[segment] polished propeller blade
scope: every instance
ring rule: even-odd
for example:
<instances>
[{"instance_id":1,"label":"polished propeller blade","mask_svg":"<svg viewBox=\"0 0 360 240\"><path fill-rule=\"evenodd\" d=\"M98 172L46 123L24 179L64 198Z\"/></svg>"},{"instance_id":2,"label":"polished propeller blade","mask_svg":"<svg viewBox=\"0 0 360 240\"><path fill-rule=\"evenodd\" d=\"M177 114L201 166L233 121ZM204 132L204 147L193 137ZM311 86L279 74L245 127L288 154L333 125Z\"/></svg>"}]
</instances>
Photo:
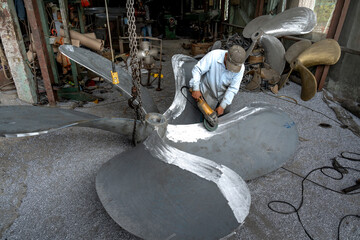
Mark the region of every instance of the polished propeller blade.
<instances>
[{"instance_id":1,"label":"polished propeller blade","mask_svg":"<svg viewBox=\"0 0 360 240\"><path fill-rule=\"evenodd\" d=\"M70 59L83 66L100 76L112 84L112 76L111 78L112 65L111 61L89 50L82 48L75 47L71 45L63 45L59 47L60 52ZM123 92L126 97L131 98L132 78L125 70L120 67L116 65L116 69L114 69L118 72L119 80L119 84L114 85L115 88L120 91ZM147 89L141 86L142 107L145 113L155 112L159 112L155 103L149 93Z\"/></svg>"},{"instance_id":2,"label":"polished propeller blade","mask_svg":"<svg viewBox=\"0 0 360 240\"><path fill-rule=\"evenodd\" d=\"M241 225L249 212L251 197L246 184L239 175L223 165L217 164L207 159L177 149L165 143L159 136L155 130L144 143L140 144L135 148L120 154L104 164L97 174L96 179L96 190L101 201L106 210L116 223L131 233L144 239L177 239L181 240L194 239L219 239L228 235Z\"/></svg>"},{"instance_id":3,"label":"polished propeller blade","mask_svg":"<svg viewBox=\"0 0 360 240\"><path fill-rule=\"evenodd\" d=\"M158 55L158 49L156 48L152 48L151 50L150 48L149 55L153 57L157 57Z\"/></svg>"},{"instance_id":4,"label":"polished propeller blade","mask_svg":"<svg viewBox=\"0 0 360 240\"><path fill-rule=\"evenodd\" d=\"M301 53L298 56L295 60L293 59L290 63L291 68L296 71L300 72L302 82L302 86L301 95L302 100L307 101L311 99L316 93L317 89L317 83L315 77L307 68L308 67L319 65L332 65L336 63L339 59L341 55L341 49L339 45L336 40L330 39L325 39L312 44L311 46Z\"/></svg>"},{"instance_id":5,"label":"polished propeller blade","mask_svg":"<svg viewBox=\"0 0 360 240\"><path fill-rule=\"evenodd\" d=\"M285 57L284 59L285 50L283 45L280 41L279 39L270 35L265 35L260 38L260 45L264 48L265 52L265 62L269 64L271 68L278 72L280 75L283 71L285 66Z\"/></svg>"},{"instance_id":6,"label":"polished propeller blade","mask_svg":"<svg viewBox=\"0 0 360 240\"><path fill-rule=\"evenodd\" d=\"M211 132L207 131L201 124L203 123L183 125L168 125L166 136L166 142L170 145L189 153L207 158L219 164L224 165L237 172L240 176L246 180L253 179L259 177L277 169L290 159L296 150L298 145L298 135L295 123L286 113L279 109L270 105L263 103L253 104L238 111L219 118L218 130Z\"/></svg>"},{"instance_id":7,"label":"polished propeller blade","mask_svg":"<svg viewBox=\"0 0 360 240\"><path fill-rule=\"evenodd\" d=\"M260 29L263 33L277 37L288 35L297 35L304 34L308 33L312 31L316 24L316 16L314 12L310 9L305 7L298 7L294 8L291 8L277 15L271 19L267 21L265 25L261 26Z\"/></svg>"},{"instance_id":8,"label":"polished propeller blade","mask_svg":"<svg viewBox=\"0 0 360 240\"><path fill-rule=\"evenodd\" d=\"M149 55L147 55L147 56L143 58L144 63L148 65L152 64L154 61L154 59Z\"/></svg>"},{"instance_id":9,"label":"polished propeller blade","mask_svg":"<svg viewBox=\"0 0 360 240\"><path fill-rule=\"evenodd\" d=\"M314 97L317 91L317 82L315 77L304 65L300 64L297 65L297 70L300 74L301 78L301 87L302 85L301 92L301 98L303 101L307 101Z\"/></svg>"},{"instance_id":10,"label":"polished propeller blade","mask_svg":"<svg viewBox=\"0 0 360 240\"><path fill-rule=\"evenodd\" d=\"M94 115L67 109L45 107L25 106L0 106L0 137L19 137L34 136L51 132L70 127L87 127L105 130L123 135L131 139L133 132L134 120L125 118L102 118ZM148 129L146 125L142 124L141 121L137 121L137 130L135 138L139 142L145 140L145 139L153 129Z\"/></svg>"},{"instance_id":11,"label":"polished propeller blade","mask_svg":"<svg viewBox=\"0 0 360 240\"><path fill-rule=\"evenodd\" d=\"M7 137L17 137L32 136L41 134L67 127L73 126L83 121L89 121L98 119L98 117L90 114L64 109L48 107L22 106L0 106L0 136Z\"/></svg>"},{"instance_id":12,"label":"polished propeller blade","mask_svg":"<svg viewBox=\"0 0 360 240\"><path fill-rule=\"evenodd\" d=\"M180 54L177 54L172 57L172 65L174 73L175 81L175 94L174 99L171 105L164 114L169 123L174 124L184 124L197 123L202 121L202 114L197 107L195 100L192 97L188 89L184 88L184 86L188 86L189 81L192 77L192 70L195 65L198 61L192 57Z\"/></svg>"},{"instance_id":13,"label":"polished propeller blade","mask_svg":"<svg viewBox=\"0 0 360 240\"><path fill-rule=\"evenodd\" d=\"M294 60L304 51L312 45L312 42L309 40L302 40L295 43L289 47L285 54L285 58L286 60L289 64Z\"/></svg>"},{"instance_id":14,"label":"polished propeller blade","mask_svg":"<svg viewBox=\"0 0 360 240\"><path fill-rule=\"evenodd\" d=\"M140 50L149 51L150 49L150 42L148 41L142 41L140 44Z\"/></svg>"},{"instance_id":15,"label":"polished propeller blade","mask_svg":"<svg viewBox=\"0 0 360 240\"><path fill-rule=\"evenodd\" d=\"M252 34L257 31L260 27L265 25L269 20L273 18L273 16L271 15L263 15L258 17L257 17L250 21L245 27L242 33L245 38L251 38Z\"/></svg>"},{"instance_id":16,"label":"polished propeller blade","mask_svg":"<svg viewBox=\"0 0 360 240\"><path fill-rule=\"evenodd\" d=\"M303 52L297 57L297 61L304 65L305 67L309 67L319 65L332 65L336 63L339 59L341 55L341 49L337 41L333 39L324 39L313 44Z\"/></svg>"},{"instance_id":17,"label":"polished propeller blade","mask_svg":"<svg viewBox=\"0 0 360 240\"><path fill-rule=\"evenodd\" d=\"M264 25L260 26L257 31L254 32L251 37L253 42L249 49L247 50L246 54L246 58L250 55L256 44L264 35L270 35L275 37L279 37L287 35L295 35L304 34L308 33L312 31L316 24L316 16L314 12L310 9L305 7L299 7L286 10L279 14L274 17L268 19L268 21L259 21L260 23L264 23Z\"/></svg>"}]
</instances>

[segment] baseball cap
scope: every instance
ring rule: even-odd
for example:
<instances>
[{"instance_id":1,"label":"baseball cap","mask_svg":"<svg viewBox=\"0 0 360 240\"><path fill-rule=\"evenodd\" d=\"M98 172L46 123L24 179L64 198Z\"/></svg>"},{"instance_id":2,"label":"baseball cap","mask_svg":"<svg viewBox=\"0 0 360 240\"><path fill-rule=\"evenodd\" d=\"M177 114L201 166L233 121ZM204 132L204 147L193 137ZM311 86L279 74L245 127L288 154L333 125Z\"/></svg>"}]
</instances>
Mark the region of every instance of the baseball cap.
<instances>
[{"instance_id":1,"label":"baseball cap","mask_svg":"<svg viewBox=\"0 0 360 240\"><path fill-rule=\"evenodd\" d=\"M232 72L239 72L241 68L241 66L245 61L245 57L246 53L244 49L241 46L237 45L233 45L228 51L226 62L226 69Z\"/></svg>"}]
</instances>

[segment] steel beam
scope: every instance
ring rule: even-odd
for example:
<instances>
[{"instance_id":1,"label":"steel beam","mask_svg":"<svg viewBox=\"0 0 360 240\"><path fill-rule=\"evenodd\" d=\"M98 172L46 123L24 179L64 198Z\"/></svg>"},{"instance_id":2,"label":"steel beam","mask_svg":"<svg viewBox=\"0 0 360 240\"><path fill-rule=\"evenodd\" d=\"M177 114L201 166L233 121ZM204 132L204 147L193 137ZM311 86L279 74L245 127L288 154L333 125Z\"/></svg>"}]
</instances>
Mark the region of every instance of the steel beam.
<instances>
[{"instance_id":1,"label":"steel beam","mask_svg":"<svg viewBox=\"0 0 360 240\"><path fill-rule=\"evenodd\" d=\"M65 36L64 40L64 44L71 44L71 38L68 26L68 21L67 6L67 2L64 1L66 0L59 0L59 5L62 19ZM78 88L79 84L78 83L78 75L76 63L74 61L70 60L71 65L71 69L74 83L75 83L75 88Z\"/></svg>"},{"instance_id":2,"label":"steel beam","mask_svg":"<svg viewBox=\"0 0 360 240\"><path fill-rule=\"evenodd\" d=\"M5 52L10 68L11 73L13 77L19 99L29 103L37 103L37 98L35 82L33 80L33 75L30 69L26 63L27 60L25 48L22 36L20 32L20 28L13 0L0 0L0 35Z\"/></svg>"},{"instance_id":3,"label":"steel beam","mask_svg":"<svg viewBox=\"0 0 360 240\"><path fill-rule=\"evenodd\" d=\"M39 62L40 67L48 99L50 105L56 105L56 97L55 93L52 88L52 84L54 84L54 76L51 68L51 64L49 54L47 50L44 34L40 17L39 9L37 4L37 0L30 0L28 1L24 1L27 13L28 20L30 24L34 41L34 43Z\"/></svg>"},{"instance_id":4,"label":"steel beam","mask_svg":"<svg viewBox=\"0 0 360 240\"><path fill-rule=\"evenodd\" d=\"M78 14L80 26L80 29L81 33L85 33L85 23L83 18L84 14L84 10L81 4L78 4L77 11L78 9Z\"/></svg>"},{"instance_id":5,"label":"steel beam","mask_svg":"<svg viewBox=\"0 0 360 240\"><path fill-rule=\"evenodd\" d=\"M57 65L56 61L55 61L53 49L51 45L50 44L49 38L50 34L49 27L45 10L45 5L43 0L37 0L38 8L39 6L40 18L42 23L42 27L45 35L45 39L48 52L50 56L50 58L51 66L54 77L54 81L55 83L59 83L59 79Z\"/></svg>"}]
</instances>

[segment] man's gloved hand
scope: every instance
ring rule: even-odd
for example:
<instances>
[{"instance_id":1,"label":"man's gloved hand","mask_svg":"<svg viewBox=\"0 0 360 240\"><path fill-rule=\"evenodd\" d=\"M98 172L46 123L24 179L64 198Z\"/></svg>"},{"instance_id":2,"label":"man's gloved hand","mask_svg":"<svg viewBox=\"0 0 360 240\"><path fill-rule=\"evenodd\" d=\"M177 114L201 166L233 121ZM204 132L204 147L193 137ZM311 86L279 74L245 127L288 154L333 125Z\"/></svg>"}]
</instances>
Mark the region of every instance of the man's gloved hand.
<instances>
[{"instance_id":1,"label":"man's gloved hand","mask_svg":"<svg viewBox=\"0 0 360 240\"><path fill-rule=\"evenodd\" d=\"M223 115L224 111L224 107L223 109L221 106L218 107L214 110L217 112L218 116L219 116Z\"/></svg>"},{"instance_id":2,"label":"man's gloved hand","mask_svg":"<svg viewBox=\"0 0 360 240\"><path fill-rule=\"evenodd\" d=\"M202 95L200 91L192 91L192 97L196 100L198 100Z\"/></svg>"}]
</instances>

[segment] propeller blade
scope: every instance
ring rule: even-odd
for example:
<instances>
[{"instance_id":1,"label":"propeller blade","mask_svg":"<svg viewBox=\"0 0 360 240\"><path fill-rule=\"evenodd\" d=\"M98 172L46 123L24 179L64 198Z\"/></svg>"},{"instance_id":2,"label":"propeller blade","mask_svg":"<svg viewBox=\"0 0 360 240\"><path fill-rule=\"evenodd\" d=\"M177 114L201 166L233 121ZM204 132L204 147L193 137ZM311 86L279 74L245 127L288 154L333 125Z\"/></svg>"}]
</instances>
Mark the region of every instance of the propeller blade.
<instances>
[{"instance_id":1,"label":"propeller blade","mask_svg":"<svg viewBox=\"0 0 360 240\"><path fill-rule=\"evenodd\" d=\"M252 43L246 52L245 60L246 59L250 56L250 55L255 47L255 46L257 43L257 39L255 40L253 40Z\"/></svg>"},{"instance_id":2,"label":"propeller blade","mask_svg":"<svg viewBox=\"0 0 360 240\"><path fill-rule=\"evenodd\" d=\"M75 125L79 122L93 120L98 118L97 116L71 110L57 108L47 107L23 106L0 106L0 136L7 137L17 137L32 136L46 133Z\"/></svg>"},{"instance_id":3,"label":"propeller blade","mask_svg":"<svg viewBox=\"0 0 360 240\"><path fill-rule=\"evenodd\" d=\"M151 50L150 48L149 55L153 57L157 57L158 55L158 49L156 48L152 48Z\"/></svg>"},{"instance_id":4,"label":"propeller blade","mask_svg":"<svg viewBox=\"0 0 360 240\"><path fill-rule=\"evenodd\" d=\"M192 77L192 70L195 65L198 61L190 56L179 54L177 54L172 57L172 65L174 73L175 83L175 94L174 99L170 107L165 111L164 115L168 122L172 124L181 124L198 123L202 121L202 114L197 107L197 103L191 96L188 89L182 87L185 86L189 86L189 82Z\"/></svg>"},{"instance_id":5,"label":"propeller blade","mask_svg":"<svg viewBox=\"0 0 360 240\"><path fill-rule=\"evenodd\" d=\"M317 91L317 82L315 76L303 65L298 63L296 71L297 70L300 74L301 78L301 87L302 85L301 92L301 98L303 101L307 101L314 97Z\"/></svg>"},{"instance_id":6,"label":"propeller blade","mask_svg":"<svg viewBox=\"0 0 360 240\"><path fill-rule=\"evenodd\" d=\"M96 53L86 49L82 48L75 47L71 45L61 45L59 48L60 52L72 60L90 70L103 78L108 82L112 84L112 79L111 75L112 67L112 62ZM122 68L117 65L116 64L115 69L118 73L119 79L119 84L114 85L115 88L123 93L127 98L131 98L132 78L129 73ZM155 112L159 112L159 111L153 99L149 93L147 88L140 86L141 88L142 106L145 113Z\"/></svg>"},{"instance_id":7,"label":"propeller blade","mask_svg":"<svg viewBox=\"0 0 360 240\"><path fill-rule=\"evenodd\" d=\"M149 55L147 55L143 60L145 64L149 65L153 63L154 62L153 58Z\"/></svg>"},{"instance_id":8,"label":"propeller blade","mask_svg":"<svg viewBox=\"0 0 360 240\"><path fill-rule=\"evenodd\" d=\"M300 63L306 67L309 67L317 65L332 65L336 63L339 59L341 55L341 49L337 41L332 39L324 39L313 44L307 49L299 55L297 59Z\"/></svg>"},{"instance_id":9,"label":"propeller blade","mask_svg":"<svg viewBox=\"0 0 360 240\"><path fill-rule=\"evenodd\" d=\"M259 44L264 48L265 52L265 62L269 64L271 68L278 72L279 75L283 72L285 65L285 60L284 56L285 54L285 50L283 45L280 41L279 39L270 35L263 35L260 39L260 40Z\"/></svg>"},{"instance_id":10,"label":"propeller blade","mask_svg":"<svg viewBox=\"0 0 360 240\"><path fill-rule=\"evenodd\" d=\"M286 60L289 64L294 60L304 51L312 45L312 42L309 40L302 40L295 43L289 47L285 54L285 58Z\"/></svg>"},{"instance_id":11,"label":"propeller blade","mask_svg":"<svg viewBox=\"0 0 360 240\"><path fill-rule=\"evenodd\" d=\"M248 23L245 27L242 33L245 38L251 38L252 34L257 31L260 27L265 25L269 20L273 18L273 16L271 15L263 15L256 18L255 18Z\"/></svg>"},{"instance_id":12,"label":"propeller blade","mask_svg":"<svg viewBox=\"0 0 360 240\"><path fill-rule=\"evenodd\" d=\"M295 8L291 8L283 12L268 20L267 23L260 28L265 34L271 35L277 37L288 35L295 35L304 34L308 33L312 31L316 24L316 16L314 12L310 9L305 7L297 7Z\"/></svg>"},{"instance_id":13,"label":"propeller blade","mask_svg":"<svg viewBox=\"0 0 360 240\"><path fill-rule=\"evenodd\" d=\"M156 131L144 142L135 148L120 154L103 165L96 176L96 189L103 206L116 223L129 232L144 239L219 239L226 236L239 227L249 213L251 199L250 194L245 182L234 172L225 166L217 164L209 160L177 149L166 144L158 135Z\"/></svg>"},{"instance_id":14,"label":"propeller blade","mask_svg":"<svg viewBox=\"0 0 360 240\"><path fill-rule=\"evenodd\" d=\"M140 49L145 51L149 51L150 49L150 42L148 41L142 41L140 44Z\"/></svg>"},{"instance_id":15,"label":"propeller blade","mask_svg":"<svg viewBox=\"0 0 360 240\"><path fill-rule=\"evenodd\" d=\"M280 90L284 85L287 81L291 74L293 70L293 68L291 68L289 72L285 75L282 75L278 84L278 90Z\"/></svg>"},{"instance_id":16,"label":"propeller blade","mask_svg":"<svg viewBox=\"0 0 360 240\"><path fill-rule=\"evenodd\" d=\"M51 132L69 127L88 127L105 130L126 136L130 139L132 138L134 123L134 119L118 118L101 118L97 116L72 110L67 109L31 106L20 106L0 106L0 136L5 137L17 137L34 136ZM139 142L144 140L148 135L147 129L141 121L137 121L137 132L136 138Z\"/></svg>"},{"instance_id":17,"label":"propeller blade","mask_svg":"<svg viewBox=\"0 0 360 240\"><path fill-rule=\"evenodd\" d=\"M140 51L142 50L138 51L137 56L137 58L142 59L145 57L146 57L146 55L145 51Z\"/></svg>"},{"instance_id":18,"label":"propeller blade","mask_svg":"<svg viewBox=\"0 0 360 240\"><path fill-rule=\"evenodd\" d=\"M260 103L244 108L236 112L228 114L220 118L217 130L212 132L207 131L201 123L184 125L175 125L169 124L167 128L166 139L166 143L176 148L189 153L206 158L220 164L228 167L240 175L243 179L248 180L256 178L278 169L289 160L296 150L298 145L298 133L294 121L282 110L268 104Z\"/></svg>"}]
</instances>

